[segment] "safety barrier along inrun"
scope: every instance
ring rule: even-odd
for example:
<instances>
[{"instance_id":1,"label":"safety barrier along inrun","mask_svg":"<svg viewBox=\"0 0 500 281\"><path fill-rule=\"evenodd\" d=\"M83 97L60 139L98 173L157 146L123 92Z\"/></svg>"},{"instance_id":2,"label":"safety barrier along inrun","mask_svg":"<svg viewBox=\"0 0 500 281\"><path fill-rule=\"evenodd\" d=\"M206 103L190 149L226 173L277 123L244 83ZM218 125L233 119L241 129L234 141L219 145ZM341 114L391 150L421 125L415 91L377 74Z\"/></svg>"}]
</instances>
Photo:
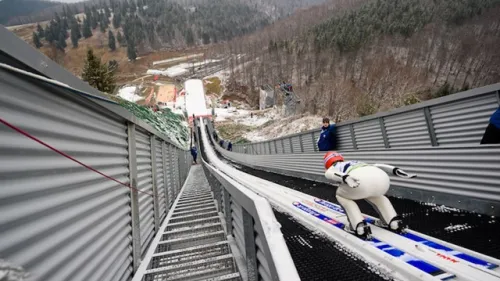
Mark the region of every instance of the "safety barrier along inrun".
<instances>
[{"instance_id":1,"label":"safety barrier along inrun","mask_svg":"<svg viewBox=\"0 0 500 281\"><path fill-rule=\"evenodd\" d=\"M0 62L63 82L72 89L5 68L0 68L0 121L0 147L0 259L15 268L22 267L32 280L82 280L130 280L140 261L180 190L190 168L189 152L173 144L164 136L120 106L92 96L74 93L79 91L103 98L103 95L63 69L0 26Z\"/></svg>"}]
</instances>

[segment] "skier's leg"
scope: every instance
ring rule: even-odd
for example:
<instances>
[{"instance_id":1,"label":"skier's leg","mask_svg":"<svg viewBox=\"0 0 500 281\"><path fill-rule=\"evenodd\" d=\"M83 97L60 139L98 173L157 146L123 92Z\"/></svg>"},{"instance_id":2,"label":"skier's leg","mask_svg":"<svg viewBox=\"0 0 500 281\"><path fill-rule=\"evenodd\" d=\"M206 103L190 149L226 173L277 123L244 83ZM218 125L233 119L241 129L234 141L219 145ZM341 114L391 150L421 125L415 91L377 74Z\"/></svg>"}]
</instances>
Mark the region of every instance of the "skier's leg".
<instances>
[{"instance_id":1,"label":"skier's leg","mask_svg":"<svg viewBox=\"0 0 500 281\"><path fill-rule=\"evenodd\" d=\"M384 224L387 224L391 230L398 231L402 230L402 222L401 217L398 216L393 206L390 201L386 196L382 195L383 196L378 196L366 198L367 201L372 205L379 215Z\"/></svg>"},{"instance_id":2,"label":"skier's leg","mask_svg":"<svg viewBox=\"0 0 500 281\"><path fill-rule=\"evenodd\" d=\"M369 230L366 224L363 219L363 217L359 208L355 201L346 198L338 195L336 195L337 200L346 212L348 220L350 224L350 228L360 236L365 236L369 234L368 232Z\"/></svg>"}]
</instances>

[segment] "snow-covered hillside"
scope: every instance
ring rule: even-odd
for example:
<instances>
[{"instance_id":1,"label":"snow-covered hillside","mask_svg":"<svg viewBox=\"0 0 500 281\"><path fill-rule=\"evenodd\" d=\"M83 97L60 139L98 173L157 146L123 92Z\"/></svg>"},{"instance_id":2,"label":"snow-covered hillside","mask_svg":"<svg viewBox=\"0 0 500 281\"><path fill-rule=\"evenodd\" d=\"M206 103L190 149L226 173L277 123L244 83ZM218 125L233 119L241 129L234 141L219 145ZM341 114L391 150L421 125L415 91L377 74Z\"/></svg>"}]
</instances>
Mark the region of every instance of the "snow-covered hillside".
<instances>
[{"instance_id":1,"label":"snow-covered hillside","mask_svg":"<svg viewBox=\"0 0 500 281\"><path fill-rule=\"evenodd\" d=\"M254 111L239 109L232 107L229 108L215 108L216 119L215 119L216 127L231 124L240 124L244 126L250 126L246 130L242 135L242 137L250 141L261 141L288 135L297 133L313 129L319 129L321 126L322 116L301 115L284 118L280 115L281 110L277 108L268 109L263 111Z\"/></svg>"}]
</instances>

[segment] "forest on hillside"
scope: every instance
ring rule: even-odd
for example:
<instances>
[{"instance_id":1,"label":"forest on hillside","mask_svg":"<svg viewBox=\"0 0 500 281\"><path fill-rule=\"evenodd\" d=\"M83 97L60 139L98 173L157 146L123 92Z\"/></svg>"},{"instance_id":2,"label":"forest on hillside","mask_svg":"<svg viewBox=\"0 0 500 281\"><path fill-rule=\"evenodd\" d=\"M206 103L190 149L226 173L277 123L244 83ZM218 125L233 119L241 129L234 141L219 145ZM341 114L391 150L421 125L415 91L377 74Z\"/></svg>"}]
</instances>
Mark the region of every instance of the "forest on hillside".
<instances>
[{"instance_id":1,"label":"forest on hillside","mask_svg":"<svg viewBox=\"0 0 500 281\"><path fill-rule=\"evenodd\" d=\"M358 117L475 87L500 82L500 55L497 50L500 43L500 0L476 1L472 0L403 0L399 1L381 0L333 1L319 7L314 7L270 26L257 33L232 42L218 51L227 54L233 54L230 65L232 75L230 84L248 85L255 97L259 86L269 84L274 86L283 81L291 82L297 95L301 98L303 111L334 116L337 121ZM242 70L236 70L236 66L246 64ZM246 56L234 56L242 53Z\"/></svg>"},{"instance_id":2,"label":"forest on hillside","mask_svg":"<svg viewBox=\"0 0 500 281\"><path fill-rule=\"evenodd\" d=\"M294 0L287 4L282 0L273 0L267 1L255 0L245 1L225 0L203 1L125 0L109 0L105 1L82 2L77 5L63 5L59 12L55 12L53 17L45 27L38 25L32 39L34 45L39 48L47 43L52 47L64 51L67 46L66 39L71 38L72 45L76 48L79 40L92 37L96 30L107 35L111 51L116 48L116 41L120 46L127 47L128 58L133 60L137 57L137 53L143 53L155 50L168 48L175 49L221 42L240 36L251 33L271 23L275 18L279 18L300 7L322 2L324 0Z\"/></svg>"}]
</instances>

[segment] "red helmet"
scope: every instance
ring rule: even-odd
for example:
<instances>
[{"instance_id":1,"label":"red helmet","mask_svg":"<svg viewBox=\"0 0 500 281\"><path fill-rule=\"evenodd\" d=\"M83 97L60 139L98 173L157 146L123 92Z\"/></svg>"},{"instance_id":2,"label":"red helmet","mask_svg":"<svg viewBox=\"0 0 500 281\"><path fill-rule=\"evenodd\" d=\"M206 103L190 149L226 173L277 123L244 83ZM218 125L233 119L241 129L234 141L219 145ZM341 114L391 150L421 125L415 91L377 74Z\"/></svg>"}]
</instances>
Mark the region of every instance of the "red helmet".
<instances>
[{"instance_id":1,"label":"red helmet","mask_svg":"<svg viewBox=\"0 0 500 281\"><path fill-rule=\"evenodd\" d=\"M339 153L334 151L328 151L324 156L324 163L325 169L329 169L333 164L339 161L344 161L344 157Z\"/></svg>"}]
</instances>

